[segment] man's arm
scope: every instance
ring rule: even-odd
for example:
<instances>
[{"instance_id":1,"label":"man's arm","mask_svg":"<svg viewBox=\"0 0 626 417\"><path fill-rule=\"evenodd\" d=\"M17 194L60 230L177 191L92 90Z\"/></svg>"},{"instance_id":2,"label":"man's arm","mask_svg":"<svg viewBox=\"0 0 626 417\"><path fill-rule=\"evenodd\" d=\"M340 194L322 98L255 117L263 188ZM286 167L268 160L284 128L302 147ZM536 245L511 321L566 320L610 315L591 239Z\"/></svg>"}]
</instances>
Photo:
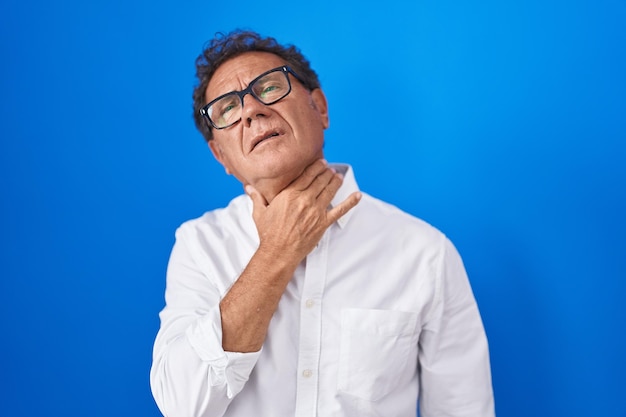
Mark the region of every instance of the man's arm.
<instances>
[{"instance_id":1,"label":"man's arm","mask_svg":"<svg viewBox=\"0 0 626 417\"><path fill-rule=\"evenodd\" d=\"M260 246L241 275L220 303L222 322L222 343L225 351L238 352L254 352L261 348L271 319L278 305L280 299L297 266L313 249L329 226L357 204L361 195L355 192L343 202L329 211L328 208L342 182L341 177L328 167L325 161L319 160L307 167L302 174L268 204L258 191L250 186L245 187L254 204L253 215L260 239Z\"/></svg>"},{"instance_id":2,"label":"man's arm","mask_svg":"<svg viewBox=\"0 0 626 417\"><path fill-rule=\"evenodd\" d=\"M444 239L441 259L437 281L434 307L421 335L419 356L420 366L420 410L423 417L443 416L466 417L491 417L495 416L488 347L487 340L477 305L459 254L448 239Z\"/></svg>"},{"instance_id":3,"label":"man's arm","mask_svg":"<svg viewBox=\"0 0 626 417\"><path fill-rule=\"evenodd\" d=\"M328 211L328 206L341 184L341 178L330 169L324 161L317 161L268 204L253 187L245 187L253 202L253 215L260 239L259 247L238 279L222 299L216 288L207 288L207 281L201 267L196 264L184 240L177 240L168 267L167 307L162 314L162 325L156 340L151 378L152 389L156 401L165 416L222 416L232 400L243 388L258 358L271 319L282 295L297 266L315 246L329 226L359 202L360 194L355 193L339 205Z\"/></svg>"}]
</instances>

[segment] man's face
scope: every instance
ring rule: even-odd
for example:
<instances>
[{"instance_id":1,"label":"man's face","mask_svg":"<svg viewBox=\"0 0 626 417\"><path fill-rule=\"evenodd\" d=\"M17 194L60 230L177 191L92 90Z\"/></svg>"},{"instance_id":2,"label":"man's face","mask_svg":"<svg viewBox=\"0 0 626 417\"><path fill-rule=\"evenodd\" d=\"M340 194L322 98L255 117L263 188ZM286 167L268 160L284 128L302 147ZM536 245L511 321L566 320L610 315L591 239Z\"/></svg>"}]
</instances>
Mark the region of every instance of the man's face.
<instances>
[{"instance_id":1,"label":"man's face","mask_svg":"<svg viewBox=\"0 0 626 417\"><path fill-rule=\"evenodd\" d=\"M313 161L323 157L323 132L329 123L326 100L320 88L310 92L293 76L289 75L292 88L290 94L273 105L264 105L249 94L245 96L241 121L230 127L219 130L213 129L213 140L209 141L210 148L217 160L242 183L256 186L263 185L264 181L277 181L285 186L295 178ZM208 85L205 96L207 102L226 93L245 89L251 81L264 72L287 63L274 54L263 52L247 52L223 63L215 72Z\"/></svg>"}]
</instances>

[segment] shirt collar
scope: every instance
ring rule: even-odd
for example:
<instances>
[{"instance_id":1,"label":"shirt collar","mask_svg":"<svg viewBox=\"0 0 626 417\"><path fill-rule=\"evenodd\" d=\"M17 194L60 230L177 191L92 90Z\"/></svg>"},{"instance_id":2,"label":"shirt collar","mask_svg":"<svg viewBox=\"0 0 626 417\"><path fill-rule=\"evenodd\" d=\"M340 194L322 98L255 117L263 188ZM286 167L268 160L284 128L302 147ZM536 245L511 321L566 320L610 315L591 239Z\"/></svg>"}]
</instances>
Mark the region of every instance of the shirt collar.
<instances>
[{"instance_id":1,"label":"shirt collar","mask_svg":"<svg viewBox=\"0 0 626 417\"><path fill-rule=\"evenodd\" d=\"M344 176L343 182L340 188L335 195L331 203L331 208L336 206L348 198L348 196L354 192L359 191L358 185L355 180L354 173L351 166L347 164L337 163L332 163L328 165ZM344 228L350 219L355 209L351 209L336 221L340 228Z\"/></svg>"}]
</instances>

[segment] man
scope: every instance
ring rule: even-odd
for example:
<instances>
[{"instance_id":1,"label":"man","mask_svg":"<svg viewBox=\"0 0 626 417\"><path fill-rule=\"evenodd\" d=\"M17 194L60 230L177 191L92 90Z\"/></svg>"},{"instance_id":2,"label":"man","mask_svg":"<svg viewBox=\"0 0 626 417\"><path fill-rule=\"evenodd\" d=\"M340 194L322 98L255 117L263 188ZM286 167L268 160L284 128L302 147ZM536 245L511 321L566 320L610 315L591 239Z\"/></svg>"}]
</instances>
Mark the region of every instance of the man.
<instances>
[{"instance_id":1,"label":"man","mask_svg":"<svg viewBox=\"0 0 626 417\"><path fill-rule=\"evenodd\" d=\"M251 32L237 31L213 40L196 62L199 83L194 92L194 118L217 161L243 184L246 194L233 199L228 206L183 224L178 230L167 273L166 305L161 314L161 326L155 342L151 384L155 400L166 417L209 416L415 416L418 402L422 416L494 416L487 342L481 319L461 261L452 244L436 229L396 208L359 191L349 165L330 165L323 160L324 131L329 125L328 106L315 73L298 50Z\"/></svg>"}]
</instances>

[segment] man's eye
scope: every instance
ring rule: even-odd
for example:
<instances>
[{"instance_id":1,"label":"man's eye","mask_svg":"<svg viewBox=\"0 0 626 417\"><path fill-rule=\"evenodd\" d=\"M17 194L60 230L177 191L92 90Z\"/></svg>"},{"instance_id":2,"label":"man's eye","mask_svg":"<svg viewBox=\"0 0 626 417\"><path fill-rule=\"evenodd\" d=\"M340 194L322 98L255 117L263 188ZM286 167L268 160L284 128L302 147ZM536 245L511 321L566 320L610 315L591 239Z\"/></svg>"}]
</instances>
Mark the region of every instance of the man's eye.
<instances>
[{"instance_id":1,"label":"man's eye","mask_svg":"<svg viewBox=\"0 0 626 417\"><path fill-rule=\"evenodd\" d=\"M260 94L261 98L265 98L269 95L270 95L276 90L280 87L276 85L271 85L266 87L265 87Z\"/></svg>"},{"instance_id":2,"label":"man's eye","mask_svg":"<svg viewBox=\"0 0 626 417\"><path fill-rule=\"evenodd\" d=\"M237 108L237 104L236 103L231 101L232 102L226 103L225 103L219 108L219 112L218 113L221 117L225 117L231 112Z\"/></svg>"},{"instance_id":3,"label":"man's eye","mask_svg":"<svg viewBox=\"0 0 626 417\"><path fill-rule=\"evenodd\" d=\"M226 106L223 108L221 113L224 114L225 114L230 111L235 107L232 103L231 105Z\"/></svg>"}]
</instances>

